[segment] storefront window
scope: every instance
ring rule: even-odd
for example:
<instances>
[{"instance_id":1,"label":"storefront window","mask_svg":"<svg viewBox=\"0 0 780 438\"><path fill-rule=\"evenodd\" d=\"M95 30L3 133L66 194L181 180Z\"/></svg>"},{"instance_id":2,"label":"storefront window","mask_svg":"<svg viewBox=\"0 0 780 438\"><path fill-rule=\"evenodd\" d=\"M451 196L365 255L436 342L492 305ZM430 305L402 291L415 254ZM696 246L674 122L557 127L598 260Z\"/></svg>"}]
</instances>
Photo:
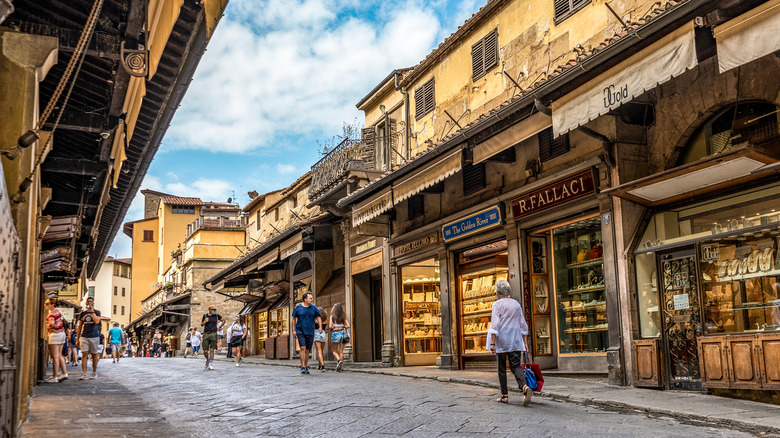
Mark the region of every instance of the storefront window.
<instances>
[{"instance_id":1,"label":"storefront window","mask_svg":"<svg viewBox=\"0 0 780 438\"><path fill-rule=\"evenodd\" d=\"M507 263L506 240L470 250L460 254L459 274L462 345L464 360L464 367L489 365L480 361L480 356L491 356L490 352L486 350L486 337L490 324L492 305L496 299L494 285L499 280L507 280ZM464 358L472 358L477 360L471 361Z\"/></svg>"},{"instance_id":2,"label":"storefront window","mask_svg":"<svg viewBox=\"0 0 780 438\"><path fill-rule=\"evenodd\" d=\"M608 326L606 309L603 258L603 251L601 243L601 230L599 217L594 217L560 227L552 230L553 241L555 286L558 306L559 353L597 353L606 351Z\"/></svg>"},{"instance_id":3,"label":"storefront window","mask_svg":"<svg viewBox=\"0 0 780 438\"><path fill-rule=\"evenodd\" d=\"M551 308L550 304L549 271L549 234L530 237L531 269L531 282L533 294L533 327L535 339L535 347L534 354L539 355L552 355L550 316Z\"/></svg>"},{"instance_id":4,"label":"storefront window","mask_svg":"<svg viewBox=\"0 0 780 438\"><path fill-rule=\"evenodd\" d=\"M268 336L268 312L263 312L256 315L257 319L257 336L258 354L262 355L265 354L265 340Z\"/></svg>"},{"instance_id":5,"label":"storefront window","mask_svg":"<svg viewBox=\"0 0 780 438\"><path fill-rule=\"evenodd\" d=\"M284 308L276 309L269 311L269 324L270 336L288 335L289 319L288 315L290 310L285 306Z\"/></svg>"},{"instance_id":6,"label":"storefront window","mask_svg":"<svg viewBox=\"0 0 780 438\"><path fill-rule=\"evenodd\" d=\"M749 236L740 235L700 244L698 254L700 281L703 293L705 330L709 333L759 332L780 330L780 263L777 252L779 238L777 228L763 232L756 232Z\"/></svg>"},{"instance_id":7,"label":"storefront window","mask_svg":"<svg viewBox=\"0 0 780 438\"><path fill-rule=\"evenodd\" d=\"M655 258L655 253L645 253L636 255L636 273L638 296L638 306L641 337L646 338L659 337L661 332L661 314L659 306L659 300L658 283Z\"/></svg>"},{"instance_id":8,"label":"storefront window","mask_svg":"<svg viewBox=\"0 0 780 438\"><path fill-rule=\"evenodd\" d=\"M405 365L416 365L435 364L437 358L441 353L441 315L439 263L437 259L431 259L405 266L401 268L403 313L404 359Z\"/></svg>"}]
</instances>

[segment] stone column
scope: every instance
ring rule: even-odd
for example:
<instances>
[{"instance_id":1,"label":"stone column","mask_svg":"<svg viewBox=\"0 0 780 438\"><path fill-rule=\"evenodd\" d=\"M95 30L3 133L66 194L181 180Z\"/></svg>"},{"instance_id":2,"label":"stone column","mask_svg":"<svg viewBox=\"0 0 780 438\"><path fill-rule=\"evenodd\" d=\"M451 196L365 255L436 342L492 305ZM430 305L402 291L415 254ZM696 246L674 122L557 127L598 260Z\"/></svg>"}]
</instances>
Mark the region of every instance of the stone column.
<instances>
[{"instance_id":1,"label":"stone column","mask_svg":"<svg viewBox=\"0 0 780 438\"><path fill-rule=\"evenodd\" d=\"M352 232L351 219L351 215L349 215L339 224L344 240L344 249L345 284L345 312L349 321L353 321L352 314L352 296L352 283L350 247L350 237ZM345 345L343 353L345 362L352 362L352 343L350 342Z\"/></svg>"},{"instance_id":2,"label":"stone column","mask_svg":"<svg viewBox=\"0 0 780 438\"><path fill-rule=\"evenodd\" d=\"M382 363L394 366L400 366L400 347L398 344L400 325L398 316L400 311L399 302L400 293L397 289L398 280L397 275L398 270L395 262L390 262L390 253L391 249L387 239L383 240L382 287L383 315L383 330Z\"/></svg>"},{"instance_id":3,"label":"stone column","mask_svg":"<svg viewBox=\"0 0 780 438\"><path fill-rule=\"evenodd\" d=\"M442 348L442 352L439 366L444 369L457 369L459 365L458 360L458 352L459 350L457 332L457 322L455 296L455 289L450 288L455 286L456 278L454 278L455 271L453 263L449 256L449 252L443 243L439 248L438 256L440 271L440 284Z\"/></svg>"}]
</instances>

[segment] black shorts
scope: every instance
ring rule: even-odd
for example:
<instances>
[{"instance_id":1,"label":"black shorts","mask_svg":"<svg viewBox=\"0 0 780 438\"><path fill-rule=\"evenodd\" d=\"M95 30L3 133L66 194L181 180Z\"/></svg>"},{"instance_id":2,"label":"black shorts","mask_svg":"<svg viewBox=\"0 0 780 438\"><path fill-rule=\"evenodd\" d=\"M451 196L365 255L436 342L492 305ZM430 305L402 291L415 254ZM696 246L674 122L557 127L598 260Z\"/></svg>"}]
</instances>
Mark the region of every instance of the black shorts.
<instances>
[{"instance_id":1,"label":"black shorts","mask_svg":"<svg viewBox=\"0 0 780 438\"><path fill-rule=\"evenodd\" d=\"M305 334L297 333L297 337L299 346L304 348L308 350L312 350L312 348L314 340L314 334Z\"/></svg>"},{"instance_id":2,"label":"black shorts","mask_svg":"<svg viewBox=\"0 0 780 438\"><path fill-rule=\"evenodd\" d=\"M230 338L229 346L230 348L234 348L243 346L243 340L242 336L234 336Z\"/></svg>"},{"instance_id":3,"label":"black shorts","mask_svg":"<svg viewBox=\"0 0 780 438\"><path fill-rule=\"evenodd\" d=\"M189 342L186 343L186 348L191 348L191 343Z\"/></svg>"}]
</instances>

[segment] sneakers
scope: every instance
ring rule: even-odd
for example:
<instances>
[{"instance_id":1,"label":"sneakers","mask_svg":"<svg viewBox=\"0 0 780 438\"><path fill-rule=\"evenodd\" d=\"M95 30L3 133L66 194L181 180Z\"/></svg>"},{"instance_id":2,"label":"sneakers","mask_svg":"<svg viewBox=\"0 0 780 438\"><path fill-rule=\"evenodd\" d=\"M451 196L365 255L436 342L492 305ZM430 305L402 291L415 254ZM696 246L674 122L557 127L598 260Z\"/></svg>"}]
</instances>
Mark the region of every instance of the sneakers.
<instances>
[{"instance_id":1,"label":"sneakers","mask_svg":"<svg viewBox=\"0 0 780 438\"><path fill-rule=\"evenodd\" d=\"M58 377L58 381L61 382L68 379L69 378L68 374L63 374Z\"/></svg>"},{"instance_id":2,"label":"sneakers","mask_svg":"<svg viewBox=\"0 0 780 438\"><path fill-rule=\"evenodd\" d=\"M51 384L60 382L58 378L54 378L50 376L49 376L43 380L43 383L49 383Z\"/></svg>"},{"instance_id":3,"label":"sneakers","mask_svg":"<svg viewBox=\"0 0 780 438\"><path fill-rule=\"evenodd\" d=\"M209 370L214 370L213 366L210 364L209 364L207 368Z\"/></svg>"},{"instance_id":4,"label":"sneakers","mask_svg":"<svg viewBox=\"0 0 780 438\"><path fill-rule=\"evenodd\" d=\"M236 363L235 366L238 367L241 365L238 363Z\"/></svg>"},{"instance_id":5,"label":"sneakers","mask_svg":"<svg viewBox=\"0 0 780 438\"><path fill-rule=\"evenodd\" d=\"M302 374L306 374L306 368L302 367L300 369L300 373Z\"/></svg>"},{"instance_id":6,"label":"sneakers","mask_svg":"<svg viewBox=\"0 0 780 438\"><path fill-rule=\"evenodd\" d=\"M77 379L80 380L87 380L88 378L87 374L81 374L81 376Z\"/></svg>"},{"instance_id":7,"label":"sneakers","mask_svg":"<svg viewBox=\"0 0 780 438\"><path fill-rule=\"evenodd\" d=\"M96 372L92 372L89 378L90 379L96 379L98 376Z\"/></svg>"},{"instance_id":8,"label":"sneakers","mask_svg":"<svg viewBox=\"0 0 780 438\"><path fill-rule=\"evenodd\" d=\"M204 369L207 370L208 370L209 367L207 363L205 366L204 364Z\"/></svg>"},{"instance_id":9,"label":"sneakers","mask_svg":"<svg viewBox=\"0 0 780 438\"><path fill-rule=\"evenodd\" d=\"M336 371L341 372L342 370L343 363L340 359L340 362L339 360L336 367Z\"/></svg>"},{"instance_id":10,"label":"sneakers","mask_svg":"<svg viewBox=\"0 0 780 438\"><path fill-rule=\"evenodd\" d=\"M308 368L304 368L305 372L305 374L310 374L310 372Z\"/></svg>"},{"instance_id":11,"label":"sneakers","mask_svg":"<svg viewBox=\"0 0 780 438\"><path fill-rule=\"evenodd\" d=\"M319 371L324 371L326 370L324 365L319 365L317 369Z\"/></svg>"}]
</instances>

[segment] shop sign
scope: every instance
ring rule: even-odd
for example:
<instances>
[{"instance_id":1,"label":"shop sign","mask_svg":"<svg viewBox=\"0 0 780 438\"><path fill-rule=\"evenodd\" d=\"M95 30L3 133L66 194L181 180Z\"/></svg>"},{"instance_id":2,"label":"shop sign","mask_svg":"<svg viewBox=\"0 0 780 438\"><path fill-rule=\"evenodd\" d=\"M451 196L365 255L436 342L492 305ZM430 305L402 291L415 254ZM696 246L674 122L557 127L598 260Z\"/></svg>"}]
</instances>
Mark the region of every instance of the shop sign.
<instances>
[{"instance_id":1,"label":"shop sign","mask_svg":"<svg viewBox=\"0 0 780 438\"><path fill-rule=\"evenodd\" d=\"M74 314L74 309L69 307L57 307L57 308L60 312L62 314L62 318L65 320L70 321L74 320L75 315Z\"/></svg>"},{"instance_id":2,"label":"shop sign","mask_svg":"<svg viewBox=\"0 0 780 438\"><path fill-rule=\"evenodd\" d=\"M395 257L411 251L431 245L439 241L438 232L436 232L431 234L399 246L394 247L394 251Z\"/></svg>"},{"instance_id":3,"label":"shop sign","mask_svg":"<svg viewBox=\"0 0 780 438\"><path fill-rule=\"evenodd\" d=\"M686 292L682 294L678 294L673 296L674 310L682 310L690 308L689 296Z\"/></svg>"},{"instance_id":4,"label":"shop sign","mask_svg":"<svg viewBox=\"0 0 780 438\"><path fill-rule=\"evenodd\" d=\"M444 225L442 228L443 241L447 242L468 236L500 225L502 220L501 215L501 210L500 205L496 205L487 209L481 211L475 214Z\"/></svg>"},{"instance_id":5,"label":"shop sign","mask_svg":"<svg viewBox=\"0 0 780 438\"><path fill-rule=\"evenodd\" d=\"M512 208L514 217L519 218L536 213L555 206L592 194L596 192L593 172L589 169L526 194L512 201Z\"/></svg>"},{"instance_id":6,"label":"shop sign","mask_svg":"<svg viewBox=\"0 0 780 438\"><path fill-rule=\"evenodd\" d=\"M280 248L280 258L285 259L303 250L303 244L301 238L294 243L288 246Z\"/></svg>"},{"instance_id":7,"label":"shop sign","mask_svg":"<svg viewBox=\"0 0 780 438\"><path fill-rule=\"evenodd\" d=\"M719 244L705 244L701 246L701 256L700 258L701 262L713 262L719 260L720 257L719 252Z\"/></svg>"},{"instance_id":8,"label":"shop sign","mask_svg":"<svg viewBox=\"0 0 780 438\"><path fill-rule=\"evenodd\" d=\"M382 237L378 237L350 247L350 254L352 258L356 256L370 251L381 246L382 244Z\"/></svg>"}]
</instances>

